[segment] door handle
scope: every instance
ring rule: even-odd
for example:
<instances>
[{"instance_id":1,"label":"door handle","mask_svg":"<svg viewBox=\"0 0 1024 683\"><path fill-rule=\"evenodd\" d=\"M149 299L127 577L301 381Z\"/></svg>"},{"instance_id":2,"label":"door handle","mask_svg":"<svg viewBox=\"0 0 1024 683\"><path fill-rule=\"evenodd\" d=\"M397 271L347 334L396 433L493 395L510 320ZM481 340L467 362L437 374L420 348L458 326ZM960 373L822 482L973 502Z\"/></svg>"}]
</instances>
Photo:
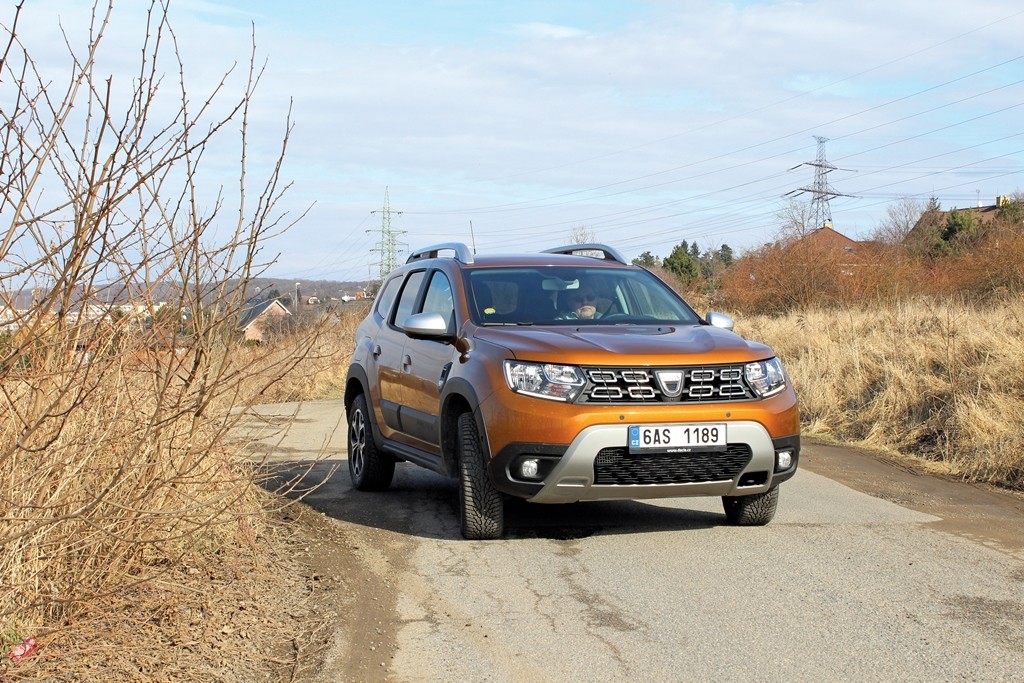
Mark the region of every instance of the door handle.
<instances>
[{"instance_id":1,"label":"door handle","mask_svg":"<svg viewBox=\"0 0 1024 683\"><path fill-rule=\"evenodd\" d=\"M379 345L375 345L372 350L372 355L376 360L381 355L382 351L381 347Z\"/></svg>"},{"instance_id":2,"label":"door handle","mask_svg":"<svg viewBox=\"0 0 1024 683\"><path fill-rule=\"evenodd\" d=\"M403 370L407 370L411 367L412 363L412 358L408 355L403 355Z\"/></svg>"}]
</instances>

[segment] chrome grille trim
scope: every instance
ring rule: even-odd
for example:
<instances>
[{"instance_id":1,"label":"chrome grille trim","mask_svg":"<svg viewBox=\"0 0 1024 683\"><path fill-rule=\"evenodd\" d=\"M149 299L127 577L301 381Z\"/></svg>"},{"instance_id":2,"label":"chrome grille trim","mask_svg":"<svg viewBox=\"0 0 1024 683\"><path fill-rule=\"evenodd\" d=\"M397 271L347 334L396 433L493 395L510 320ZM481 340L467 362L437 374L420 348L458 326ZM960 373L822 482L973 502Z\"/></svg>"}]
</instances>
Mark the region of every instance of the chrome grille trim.
<instances>
[{"instance_id":1,"label":"chrome grille trim","mask_svg":"<svg viewBox=\"0 0 1024 683\"><path fill-rule=\"evenodd\" d=\"M622 390L617 387L596 386L592 389L589 396L596 399L618 400L622 398L623 394Z\"/></svg>"},{"instance_id":2,"label":"chrome grille trim","mask_svg":"<svg viewBox=\"0 0 1024 683\"><path fill-rule=\"evenodd\" d=\"M640 387L634 386L635 387L630 387L628 393L631 398L639 400L648 400L653 399L657 396L653 387L647 386Z\"/></svg>"},{"instance_id":3,"label":"chrome grille trim","mask_svg":"<svg viewBox=\"0 0 1024 683\"><path fill-rule=\"evenodd\" d=\"M627 370L621 372L622 379L627 382L646 383L650 381L650 375L645 371Z\"/></svg>"},{"instance_id":4,"label":"chrome grille trim","mask_svg":"<svg viewBox=\"0 0 1024 683\"><path fill-rule=\"evenodd\" d=\"M743 365L694 366L619 367L607 366L582 368L588 383L577 402L595 404L682 403L702 403L720 401L752 400L757 398L744 380ZM658 379L658 372L682 374L682 385L676 395L666 393Z\"/></svg>"}]
</instances>

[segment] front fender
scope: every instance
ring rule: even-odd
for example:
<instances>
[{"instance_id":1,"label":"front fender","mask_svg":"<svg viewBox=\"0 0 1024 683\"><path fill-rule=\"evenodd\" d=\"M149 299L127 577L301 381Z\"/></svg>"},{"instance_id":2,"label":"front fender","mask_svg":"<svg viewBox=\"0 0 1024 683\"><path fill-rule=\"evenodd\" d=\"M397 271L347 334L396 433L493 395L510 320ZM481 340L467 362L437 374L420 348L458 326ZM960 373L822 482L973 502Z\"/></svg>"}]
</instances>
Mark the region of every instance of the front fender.
<instances>
[{"instance_id":1,"label":"front fender","mask_svg":"<svg viewBox=\"0 0 1024 683\"><path fill-rule=\"evenodd\" d=\"M479 409L479 397L474 387L465 378L457 377L447 381L441 393L440 411L440 445L446 470L451 477L458 477L458 416L468 410L472 414L482 441L481 447L485 454L490 457L486 427Z\"/></svg>"}]
</instances>

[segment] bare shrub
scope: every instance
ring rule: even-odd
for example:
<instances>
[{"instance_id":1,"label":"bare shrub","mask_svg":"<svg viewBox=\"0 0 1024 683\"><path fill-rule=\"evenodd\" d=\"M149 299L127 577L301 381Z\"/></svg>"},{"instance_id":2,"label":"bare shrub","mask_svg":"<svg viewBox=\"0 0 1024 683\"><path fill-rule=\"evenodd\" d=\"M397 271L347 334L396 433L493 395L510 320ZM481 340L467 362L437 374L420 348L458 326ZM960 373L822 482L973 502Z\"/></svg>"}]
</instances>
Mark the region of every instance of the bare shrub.
<instances>
[{"instance_id":1,"label":"bare shrub","mask_svg":"<svg viewBox=\"0 0 1024 683\"><path fill-rule=\"evenodd\" d=\"M896 304L908 298L923 296L959 297L974 301L997 301L1024 291L1024 226L1006 217L974 229L969 238L959 240L959 248L946 250L924 249L921 239L930 229L926 224L911 241L895 244L889 241L860 243L850 249L811 236L789 237L744 254L723 276L721 288L716 294L726 307L746 313L785 313L813 308L830 308L871 303ZM934 211L925 213L925 221L932 215L942 215Z\"/></svg>"},{"instance_id":2,"label":"bare shrub","mask_svg":"<svg viewBox=\"0 0 1024 683\"><path fill-rule=\"evenodd\" d=\"M928 208L928 204L913 197L905 196L887 207L886 216L877 227L872 235L873 240L885 246L897 246L902 244L921 217Z\"/></svg>"},{"instance_id":3,"label":"bare shrub","mask_svg":"<svg viewBox=\"0 0 1024 683\"><path fill-rule=\"evenodd\" d=\"M835 305L856 299L857 294L850 286L859 281L857 276L861 261L853 256L812 241L793 240L773 243L762 247L739 259L722 279L721 295L730 307L740 311L770 313L798 309L813 305Z\"/></svg>"},{"instance_id":4,"label":"bare shrub","mask_svg":"<svg viewBox=\"0 0 1024 683\"><path fill-rule=\"evenodd\" d=\"M1000 298L1024 291L1024 232L1021 228L1003 224L997 224L988 228L984 239L979 241L974 248L931 264L932 280L939 293L967 297L977 300Z\"/></svg>"},{"instance_id":5,"label":"bare shrub","mask_svg":"<svg viewBox=\"0 0 1024 683\"><path fill-rule=\"evenodd\" d=\"M5 644L31 634L43 643L74 642L74 631L95 606L134 600L160 577L172 588L186 567L211 563L255 567L264 558L256 540L270 533L262 513L265 495L254 483L255 466L234 450L226 436L247 405L274 388L306 356L334 353L322 346L322 324L280 346L239 354L235 328L249 281L266 266L255 261L263 242L284 228L275 209L284 189L279 174L291 123L285 122L276 163L253 193L247 162L249 106L261 72L251 57L241 80L241 95L229 102L229 74L207 93L188 92L164 4L152 4L137 76L129 85L98 76L94 67L113 8L95 14L83 51L66 37L73 64L65 84L47 81L17 34L18 5L0 62L2 129L0 216L8 226L0 245L0 304L8 330L0 336L0 502L0 624ZM201 181L200 162L217 137L240 131L237 190L228 216L225 195ZM168 48L177 83L162 80ZM187 671L189 665L164 662L162 671Z\"/></svg>"}]
</instances>

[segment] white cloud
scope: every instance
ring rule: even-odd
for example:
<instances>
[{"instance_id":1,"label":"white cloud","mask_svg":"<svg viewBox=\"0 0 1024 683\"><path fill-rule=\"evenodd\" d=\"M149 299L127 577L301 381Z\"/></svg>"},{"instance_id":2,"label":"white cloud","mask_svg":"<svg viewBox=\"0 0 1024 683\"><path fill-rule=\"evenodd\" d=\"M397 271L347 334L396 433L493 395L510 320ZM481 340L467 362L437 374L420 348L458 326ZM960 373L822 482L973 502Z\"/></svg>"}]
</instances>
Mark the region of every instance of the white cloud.
<instances>
[{"instance_id":1,"label":"white cloud","mask_svg":"<svg viewBox=\"0 0 1024 683\"><path fill-rule=\"evenodd\" d=\"M523 24L517 27L516 33L528 38L532 38L556 40L562 40L584 38L588 36L588 32L574 27L556 25L540 22L534 22Z\"/></svg>"}]
</instances>

